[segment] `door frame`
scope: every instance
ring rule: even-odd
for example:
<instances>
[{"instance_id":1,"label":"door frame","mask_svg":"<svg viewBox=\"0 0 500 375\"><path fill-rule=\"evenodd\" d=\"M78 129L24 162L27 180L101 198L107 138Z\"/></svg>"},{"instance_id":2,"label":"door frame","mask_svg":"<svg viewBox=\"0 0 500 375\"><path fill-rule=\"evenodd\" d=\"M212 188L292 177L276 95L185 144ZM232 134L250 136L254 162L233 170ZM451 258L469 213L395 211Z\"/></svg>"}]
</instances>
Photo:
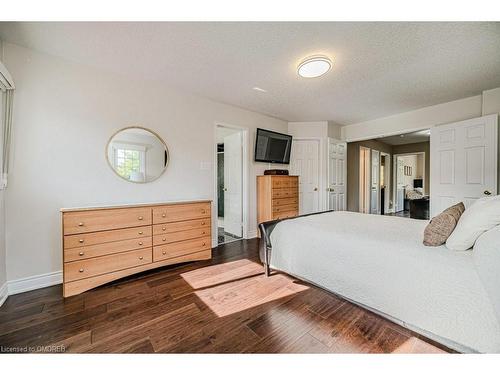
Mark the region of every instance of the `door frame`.
<instances>
[{"instance_id":1,"label":"door frame","mask_svg":"<svg viewBox=\"0 0 500 375\"><path fill-rule=\"evenodd\" d=\"M327 147L325 147L325 139L321 137L294 137L292 142L295 141L309 141L313 140L318 142L318 180L319 178L318 187L318 211L326 210L327 204L326 198L327 199L325 178L326 174L324 157ZM300 209L300 202L299 207ZM291 167L288 168L291 169Z\"/></svg>"},{"instance_id":2,"label":"door frame","mask_svg":"<svg viewBox=\"0 0 500 375\"><path fill-rule=\"evenodd\" d=\"M363 146L359 146L359 151L358 161L359 165L358 188L358 212L362 213L369 214L371 209L371 201L370 197L371 183L371 149L367 147ZM362 174L365 181L364 189L365 190L361 189L362 185ZM366 168L362 169L361 166L362 159L364 159L364 164ZM366 203L361 212L361 201ZM362 150L365 154L363 158L362 157ZM367 170L366 165L369 165L368 169Z\"/></svg>"},{"instance_id":3,"label":"door frame","mask_svg":"<svg viewBox=\"0 0 500 375\"><path fill-rule=\"evenodd\" d=\"M396 201L397 197L397 157L400 156L419 155L423 155L423 169L422 182L424 195L429 195L429 191L428 193L425 189L426 178L425 180L426 168L426 161L425 152L420 151L422 152L413 152L397 154L393 154L393 177L392 181L393 185L393 192L392 196L393 200L393 210L395 210Z\"/></svg>"},{"instance_id":4,"label":"door frame","mask_svg":"<svg viewBox=\"0 0 500 375\"><path fill-rule=\"evenodd\" d=\"M392 169L391 162L391 154L380 151L380 157L384 156L386 159L384 175L384 185L386 179L388 183L388 187L387 185L385 186L384 203L384 213L390 213L394 211L390 211L390 203L392 183L391 174Z\"/></svg>"},{"instance_id":5,"label":"door frame","mask_svg":"<svg viewBox=\"0 0 500 375\"><path fill-rule=\"evenodd\" d=\"M249 234L248 225L248 209L249 211L248 196L249 166L248 159L249 151L248 134L249 130L247 127L239 126L218 121L214 122L213 135L213 165L214 167L212 173L213 183L212 206L212 248L218 247L218 232L217 217L216 213L218 213L218 192L217 188L218 184L217 177L217 128L226 128L236 130L241 132L242 140L242 221L242 226L243 238L247 239Z\"/></svg>"}]
</instances>

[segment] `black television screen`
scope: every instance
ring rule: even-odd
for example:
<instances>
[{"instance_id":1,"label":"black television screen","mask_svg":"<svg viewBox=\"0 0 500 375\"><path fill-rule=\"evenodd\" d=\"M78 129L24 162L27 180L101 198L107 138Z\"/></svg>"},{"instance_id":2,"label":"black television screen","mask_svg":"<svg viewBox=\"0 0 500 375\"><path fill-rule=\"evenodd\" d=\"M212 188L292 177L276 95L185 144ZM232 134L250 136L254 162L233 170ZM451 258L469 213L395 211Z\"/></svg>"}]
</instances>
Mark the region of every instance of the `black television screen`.
<instances>
[{"instance_id":1,"label":"black television screen","mask_svg":"<svg viewBox=\"0 0 500 375\"><path fill-rule=\"evenodd\" d=\"M262 162L274 163L289 164L292 139L292 136L258 128L257 131L255 147L255 161Z\"/></svg>"}]
</instances>

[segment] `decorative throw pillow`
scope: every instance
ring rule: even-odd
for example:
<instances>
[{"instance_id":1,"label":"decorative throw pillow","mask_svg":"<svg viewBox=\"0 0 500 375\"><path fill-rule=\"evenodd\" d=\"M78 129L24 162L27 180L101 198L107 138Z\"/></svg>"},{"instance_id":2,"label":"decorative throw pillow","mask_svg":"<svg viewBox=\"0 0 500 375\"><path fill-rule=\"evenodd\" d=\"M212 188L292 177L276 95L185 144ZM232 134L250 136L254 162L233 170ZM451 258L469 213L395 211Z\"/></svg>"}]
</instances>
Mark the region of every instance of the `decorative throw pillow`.
<instances>
[{"instance_id":1,"label":"decorative throw pillow","mask_svg":"<svg viewBox=\"0 0 500 375\"><path fill-rule=\"evenodd\" d=\"M423 243L427 246L439 246L444 244L453 232L462 214L465 210L465 205L461 202L448 208L431 220L424 230L424 238Z\"/></svg>"},{"instance_id":2,"label":"decorative throw pillow","mask_svg":"<svg viewBox=\"0 0 500 375\"><path fill-rule=\"evenodd\" d=\"M481 234L500 224L500 195L495 196L480 198L468 208L460 218L456 228L447 240L446 245L449 249L461 251L470 249Z\"/></svg>"}]
</instances>

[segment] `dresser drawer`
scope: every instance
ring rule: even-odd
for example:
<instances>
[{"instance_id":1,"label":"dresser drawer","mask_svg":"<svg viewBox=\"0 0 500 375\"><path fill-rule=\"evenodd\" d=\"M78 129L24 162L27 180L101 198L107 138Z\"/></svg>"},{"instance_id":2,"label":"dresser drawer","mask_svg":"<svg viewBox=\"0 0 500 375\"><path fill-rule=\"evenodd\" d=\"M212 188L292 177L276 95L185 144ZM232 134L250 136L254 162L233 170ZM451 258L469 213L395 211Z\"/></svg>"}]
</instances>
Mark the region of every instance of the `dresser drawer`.
<instances>
[{"instance_id":1,"label":"dresser drawer","mask_svg":"<svg viewBox=\"0 0 500 375\"><path fill-rule=\"evenodd\" d=\"M203 238L195 239L158 246L153 247L153 260L154 262L176 257L200 251L211 249L211 237L205 237Z\"/></svg>"},{"instance_id":2,"label":"dresser drawer","mask_svg":"<svg viewBox=\"0 0 500 375\"><path fill-rule=\"evenodd\" d=\"M194 229L211 228L211 222L209 218L204 218L206 219L201 219L191 220L153 225L153 235L163 234L167 233L171 233L188 230Z\"/></svg>"},{"instance_id":3,"label":"dresser drawer","mask_svg":"<svg viewBox=\"0 0 500 375\"><path fill-rule=\"evenodd\" d=\"M276 206L283 206L292 204L297 205L298 203L298 197L293 197L291 198L285 198L273 199L272 202L273 207Z\"/></svg>"},{"instance_id":4,"label":"dresser drawer","mask_svg":"<svg viewBox=\"0 0 500 375\"><path fill-rule=\"evenodd\" d=\"M124 253L110 255L84 260L67 263L64 264L64 272L65 282L68 282L81 279L108 273L150 263L152 262L152 248L146 248L148 249L135 250Z\"/></svg>"},{"instance_id":5,"label":"dresser drawer","mask_svg":"<svg viewBox=\"0 0 500 375\"><path fill-rule=\"evenodd\" d=\"M69 212L64 213L63 217L64 235L68 235L124 228L150 225L152 220L151 215L151 208L126 208L122 209L117 209Z\"/></svg>"},{"instance_id":6,"label":"dresser drawer","mask_svg":"<svg viewBox=\"0 0 500 375\"><path fill-rule=\"evenodd\" d=\"M166 206L162 206L153 208L153 224L164 223L182 221L194 219L206 218L210 218L210 212L211 206L209 202L203 203L183 204L179 204Z\"/></svg>"},{"instance_id":7,"label":"dresser drawer","mask_svg":"<svg viewBox=\"0 0 500 375\"><path fill-rule=\"evenodd\" d=\"M273 209L273 213L278 212L285 212L294 211L298 210L298 204L286 204L288 205L278 206L273 206L272 211Z\"/></svg>"},{"instance_id":8,"label":"dresser drawer","mask_svg":"<svg viewBox=\"0 0 500 375\"><path fill-rule=\"evenodd\" d=\"M289 218L298 216L298 211L291 211L287 212L279 212L273 213L273 220L275 220Z\"/></svg>"},{"instance_id":9,"label":"dresser drawer","mask_svg":"<svg viewBox=\"0 0 500 375\"><path fill-rule=\"evenodd\" d=\"M283 198L294 197L298 197L298 189L296 188L280 188L276 189L272 189L272 198Z\"/></svg>"},{"instance_id":10,"label":"dresser drawer","mask_svg":"<svg viewBox=\"0 0 500 375\"><path fill-rule=\"evenodd\" d=\"M167 233L153 236L153 246L182 241L197 238L206 237L211 235L210 227L204 227L206 228L195 229L184 231L171 233Z\"/></svg>"},{"instance_id":11,"label":"dresser drawer","mask_svg":"<svg viewBox=\"0 0 500 375\"><path fill-rule=\"evenodd\" d=\"M143 238L118 241L75 248L67 249L64 250L64 262L70 262L90 258L133 250L147 248L152 246L152 236Z\"/></svg>"},{"instance_id":12,"label":"dresser drawer","mask_svg":"<svg viewBox=\"0 0 500 375\"><path fill-rule=\"evenodd\" d=\"M291 187L291 182L289 178L285 177L273 177L272 180L272 188L287 188Z\"/></svg>"},{"instance_id":13,"label":"dresser drawer","mask_svg":"<svg viewBox=\"0 0 500 375\"><path fill-rule=\"evenodd\" d=\"M151 237L152 233L152 229L151 226L143 226L141 227L129 228L125 229L106 231L91 233L87 233L75 235L64 236L64 249L88 246L129 239Z\"/></svg>"}]
</instances>

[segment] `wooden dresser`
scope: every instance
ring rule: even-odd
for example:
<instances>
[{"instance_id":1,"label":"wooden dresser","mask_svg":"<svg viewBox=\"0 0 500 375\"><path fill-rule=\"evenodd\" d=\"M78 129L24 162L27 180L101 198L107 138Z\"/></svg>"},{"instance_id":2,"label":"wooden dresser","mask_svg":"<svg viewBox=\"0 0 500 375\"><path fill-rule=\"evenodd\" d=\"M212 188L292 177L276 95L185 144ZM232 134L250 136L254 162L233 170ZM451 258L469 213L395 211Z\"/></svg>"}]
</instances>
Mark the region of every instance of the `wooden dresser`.
<instances>
[{"instance_id":1,"label":"wooden dresser","mask_svg":"<svg viewBox=\"0 0 500 375\"><path fill-rule=\"evenodd\" d=\"M257 200L258 214L257 212L258 223L278 219L293 217L298 215L299 206L298 183L298 176L266 175L262 176L257 176Z\"/></svg>"},{"instance_id":2,"label":"wooden dresser","mask_svg":"<svg viewBox=\"0 0 500 375\"><path fill-rule=\"evenodd\" d=\"M211 201L190 201L148 205L68 209L62 209L63 241L63 289L64 297L71 296L120 278L154 268L177 263L211 258Z\"/></svg>"}]
</instances>

